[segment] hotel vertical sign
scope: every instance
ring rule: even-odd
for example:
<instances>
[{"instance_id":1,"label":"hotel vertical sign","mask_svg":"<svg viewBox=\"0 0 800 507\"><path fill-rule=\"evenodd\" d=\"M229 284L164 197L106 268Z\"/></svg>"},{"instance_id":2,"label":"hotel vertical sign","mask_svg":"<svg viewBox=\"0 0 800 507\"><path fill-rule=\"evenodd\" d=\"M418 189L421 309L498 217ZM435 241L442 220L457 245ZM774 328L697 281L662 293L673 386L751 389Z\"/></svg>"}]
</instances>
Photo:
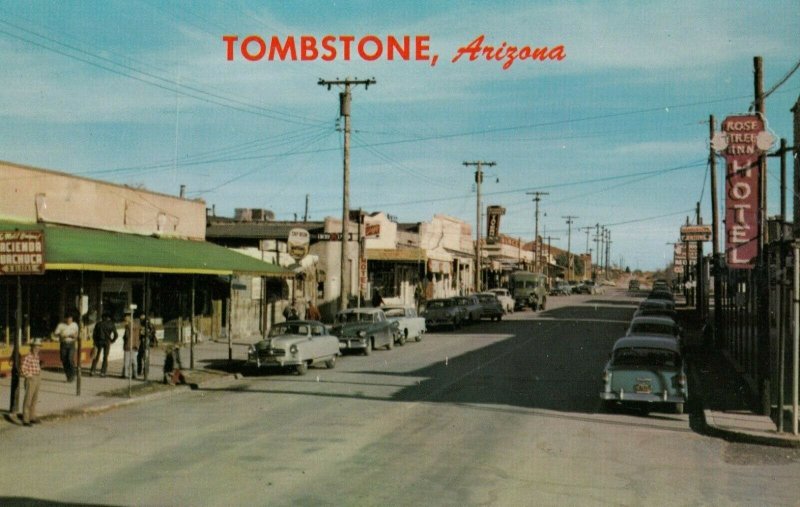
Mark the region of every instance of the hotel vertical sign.
<instances>
[{"instance_id":1,"label":"hotel vertical sign","mask_svg":"<svg viewBox=\"0 0 800 507\"><path fill-rule=\"evenodd\" d=\"M712 147L726 158L726 212L725 216L726 232L726 259L729 268L753 269L758 251L761 225L760 208L760 175L759 158L772 144L774 137L767 131L764 119L758 115L728 116L722 123L722 132L716 134L712 142Z\"/></svg>"},{"instance_id":2,"label":"hotel vertical sign","mask_svg":"<svg viewBox=\"0 0 800 507\"><path fill-rule=\"evenodd\" d=\"M45 270L44 253L44 239L42 231L0 231L0 275L27 275L44 274Z\"/></svg>"}]
</instances>

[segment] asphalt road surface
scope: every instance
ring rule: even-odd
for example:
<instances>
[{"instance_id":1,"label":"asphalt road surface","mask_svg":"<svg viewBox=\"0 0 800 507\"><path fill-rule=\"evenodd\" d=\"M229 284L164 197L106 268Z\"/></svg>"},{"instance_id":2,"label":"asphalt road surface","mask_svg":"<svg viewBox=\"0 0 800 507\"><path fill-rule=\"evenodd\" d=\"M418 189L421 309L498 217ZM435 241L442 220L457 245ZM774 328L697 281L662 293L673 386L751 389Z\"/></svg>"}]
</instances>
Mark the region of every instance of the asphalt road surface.
<instances>
[{"instance_id":1,"label":"asphalt road surface","mask_svg":"<svg viewBox=\"0 0 800 507\"><path fill-rule=\"evenodd\" d=\"M0 505L56 505L60 502L111 505L638 505L797 505L800 501L800 458L797 451L730 443L698 433L696 415L626 410L603 413L598 398L601 372L612 344L624 331L636 304L622 290L601 295L551 298L547 312L517 312L498 323L486 322L454 332L431 332L420 342L366 356L344 356L333 370L312 367L305 376L270 373L87 417L6 431L0 444Z\"/></svg>"}]
</instances>

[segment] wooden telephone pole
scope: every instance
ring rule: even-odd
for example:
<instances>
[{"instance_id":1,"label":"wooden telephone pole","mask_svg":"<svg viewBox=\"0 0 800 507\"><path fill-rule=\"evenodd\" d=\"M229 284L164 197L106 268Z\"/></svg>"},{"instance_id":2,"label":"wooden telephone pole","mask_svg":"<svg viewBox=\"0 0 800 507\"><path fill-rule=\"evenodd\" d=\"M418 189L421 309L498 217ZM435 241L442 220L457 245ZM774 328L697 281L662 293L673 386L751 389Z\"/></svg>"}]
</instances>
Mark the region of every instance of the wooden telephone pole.
<instances>
[{"instance_id":1,"label":"wooden telephone pole","mask_svg":"<svg viewBox=\"0 0 800 507\"><path fill-rule=\"evenodd\" d=\"M346 310L350 286L347 269L347 257L346 248L349 232L349 206L350 154L350 136L351 128L350 124L351 86L364 85L366 90L370 84L376 84L375 78L362 80L346 78L342 80L338 79L332 80L319 79L318 84L326 87L330 90L333 85L344 86L344 91L340 93L340 116L344 118L344 126L343 133L344 137L343 154L343 201L340 270L340 291L339 310Z\"/></svg>"},{"instance_id":2,"label":"wooden telephone pole","mask_svg":"<svg viewBox=\"0 0 800 507\"><path fill-rule=\"evenodd\" d=\"M482 166L486 166L490 167L496 165L496 162L478 161L469 162L465 161L462 165L467 166L476 166L475 178L477 193L476 216L476 241L475 288L475 292L481 292L481 267L482 263L481 252L481 190L481 185L483 178Z\"/></svg>"},{"instance_id":3,"label":"wooden telephone pole","mask_svg":"<svg viewBox=\"0 0 800 507\"><path fill-rule=\"evenodd\" d=\"M533 200L535 204L535 224L534 247L535 252L534 257L534 272L539 272L539 260L541 256L541 245L539 239L539 203L541 200L541 196L550 194L547 192L532 191L534 192L526 192L527 195L532 195L534 196Z\"/></svg>"}]
</instances>

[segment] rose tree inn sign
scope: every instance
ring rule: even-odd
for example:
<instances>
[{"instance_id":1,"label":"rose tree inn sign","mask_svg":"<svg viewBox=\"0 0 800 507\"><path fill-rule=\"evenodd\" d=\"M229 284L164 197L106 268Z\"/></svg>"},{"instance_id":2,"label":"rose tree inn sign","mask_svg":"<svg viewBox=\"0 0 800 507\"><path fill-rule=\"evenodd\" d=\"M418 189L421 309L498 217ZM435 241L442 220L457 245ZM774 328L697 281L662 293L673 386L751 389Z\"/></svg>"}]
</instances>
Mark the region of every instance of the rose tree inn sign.
<instances>
[{"instance_id":1,"label":"rose tree inn sign","mask_svg":"<svg viewBox=\"0 0 800 507\"><path fill-rule=\"evenodd\" d=\"M726 158L726 258L729 268L753 269L758 252L761 224L760 207L761 179L759 158L774 143L774 137L766 129L765 120L759 115L728 116L722 123L722 131L714 135L711 146Z\"/></svg>"}]
</instances>

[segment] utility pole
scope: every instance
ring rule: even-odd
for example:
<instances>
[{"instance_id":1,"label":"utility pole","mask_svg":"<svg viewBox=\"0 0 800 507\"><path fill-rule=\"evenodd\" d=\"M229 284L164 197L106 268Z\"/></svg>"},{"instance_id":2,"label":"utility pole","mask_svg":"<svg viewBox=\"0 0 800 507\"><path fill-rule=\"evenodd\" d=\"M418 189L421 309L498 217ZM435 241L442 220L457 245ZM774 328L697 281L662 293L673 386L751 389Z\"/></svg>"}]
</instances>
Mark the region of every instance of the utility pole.
<instances>
[{"instance_id":1,"label":"utility pole","mask_svg":"<svg viewBox=\"0 0 800 507\"><path fill-rule=\"evenodd\" d=\"M769 317L770 313L768 275L768 263L765 257L767 201L767 157L763 155L759 157L760 181L758 260L755 276L753 280L757 305L757 316L756 326L758 339L757 344L757 374L761 414L770 416L771 412L771 385L770 370L771 366ZM756 113L765 121L765 105L763 87L763 59L760 55L753 58L754 72L754 100Z\"/></svg>"},{"instance_id":2,"label":"utility pole","mask_svg":"<svg viewBox=\"0 0 800 507\"><path fill-rule=\"evenodd\" d=\"M723 323L722 316L722 259L720 255L719 224L719 211L717 189L716 156L713 147L709 146L709 158L711 193L712 217L712 245L714 264L713 263L714 283L714 343L716 348L722 348L722 327ZM715 119L714 115L710 115L709 120L709 139L712 139L715 134Z\"/></svg>"},{"instance_id":3,"label":"utility pole","mask_svg":"<svg viewBox=\"0 0 800 507\"><path fill-rule=\"evenodd\" d=\"M344 91L340 93L340 116L344 118L344 126L343 133L344 137L343 154L343 202L341 248L340 265L340 293L339 310L347 309L348 294L350 290L349 278L345 278L347 274L347 259L346 248L349 231L349 211L350 147L350 134L351 130L350 123L351 86L364 85L366 90L370 84L376 84L375 78L362 80L346 78L342 80L338 79L332 80L319 79L318 84L326 87L330 90L333 85L344 86Z\"/></svg>"},{"instance_id":4,"label":"utility pole","mask_svg":"<svg viewBox=\"0 0 800 507\"><path fill-rule=\"evenodd\" d=\"M606 242L607 232L605 226L601 226L600 241L600 250L598 251L599 269L598 277L604 272L605 268L605 263L604 259L606 251Z\"/></svg>"},{"instance_id":5,"label":"utility pole","mask_svg":"<svg viewBox=\"0 0 800 507\"><path fill-rule=\"evenodd\" d=\"M586 247L585 252L587 255L587 259L590 259L590 255L589 255L591 251L589 247L590 237L590 233L594 228L593 226L581 227L580 230L586 232ZM584 264L584 279L587 275L587 268ZM588 267L591 268L591 265Z\"/></svg>"},{"instance_id":6,"label":"utility pole","mask_svg":"<svg viewBox=\"0 0 800 507\"><path fill-rule=\"evenodd\" d=\"M476 209L476 258L475 281L475 292L481 292L481 267L482 263L481 250L481 204L480 191L483 178L482 166L494 166L497 162L477 161L470 162L464 161L463 165L468 167L471 166L476 166L475 178L477 194Z\"/></svg>"},{"instance_id":7,"label":"utility pole","mask_svg":"<svg viewBox=\"0 0 800 507\"><path fill-rule=\"evenodd\" d=\"M600 252L600 227L599 223L596 223L595 228L595 235L594 239L595 243L595 253L598 258L598 262L592 263L596 266L599 266ZM593 280L596 280L597 276L599 276L596 269L593 269Z\"/></svg>"},{"instance_id":8,"label":"utility pole","mask_svg":"<svg viewBox=\"0 0 800 507\"><path fill-rule=\"evenodd\" d=\"M697 285L696 290L697 297L696 302L696 310L702 320L705 321L705 306L706 302L705 295L706 291L705 284L705 275L703 249L703 242L701 241L696 242L697 248L696 281ZM696 225L702 225L702 220L700 203L699 200L696 204Z\"/></svg>"},{"instance_id":9,"label":"utility pole","mask_svg":"<svg viewBox=\"0 0 800 507\"><path fill-rule=\"evenodd\" d=\"M798 435L798 421L800 417L800 300L795 296L793 305L794 313L792 331L792 429L793 435ZM793 114L793 142L794 158L793 173L794 181L793 185L794 219L793 225L794 231L793 238L800 237L800 99L800 95L791 110ZM800 250L795 242L793 246L794 267L793 286L794 295L800 293Z\"/></svg>"},{"instance_id":10,"label":"utility pole","mask_svg":"<svg viewBox=\"0 0 800 507\"><path fill-rule=\"evenodd\" d=\"M560 238L556 237L552 237L548 235L549 236L546 236L548 244L547 256L548 264L549 266L549 260L551 256L551 244L552 240L560 240ZM550 277L550 273L546 273L546 277L547 275L549 279Z\"/></svg>"},{"instance_id":11,"label":"utility pole","mask_svg":"<svg viewBox=\"0 0 800 507\"><path fill-rule=\"evenodd\" d=\"M535 228L534 243L535 247L534 268L534 272L539 272L539 259L541 255L541 245L539 241L538 227L539 223L539 203L542 195L549 195L549 193L547 192L532 191L534 192L526 192L527 195L534 195L533 201L535 202Z\"/></svg>"},{"instance_id":12,"label":"utility pole","mask_svg":"<svg viewBox=\"0 0 800 507\"><path fill-rule=\"evenodd\" d=\"M609 268L610 250L610 246L612 242L611 239L611 233L610 229L606 229L607 236L606 241L605 265L605 277L607 281L609 278Z\"/></svg>"},{"instance_id":13,"label":"utility pole","mask_svg":"<svg viewBox=\"0 0 800 507\"><path fill-rule=\"evenodd\" d=\"M572 276L572 265L571 242L571 226L575 218L579 218L576 216L569 215L561 217L565 219L568 226L568 239L567 262L567 281L571 280Z\"/></svg>"},{"instance_id":14,"label":"utility pole","mask_svg":"<svg viewBox=\"0 0 800 507\"><path fill-rule=\"evenodd\" d=\"M308 219L309 198L309 194L305 194L305 209L304 213L303 222L306 223Z\"/></svg>"}]
</instances>

